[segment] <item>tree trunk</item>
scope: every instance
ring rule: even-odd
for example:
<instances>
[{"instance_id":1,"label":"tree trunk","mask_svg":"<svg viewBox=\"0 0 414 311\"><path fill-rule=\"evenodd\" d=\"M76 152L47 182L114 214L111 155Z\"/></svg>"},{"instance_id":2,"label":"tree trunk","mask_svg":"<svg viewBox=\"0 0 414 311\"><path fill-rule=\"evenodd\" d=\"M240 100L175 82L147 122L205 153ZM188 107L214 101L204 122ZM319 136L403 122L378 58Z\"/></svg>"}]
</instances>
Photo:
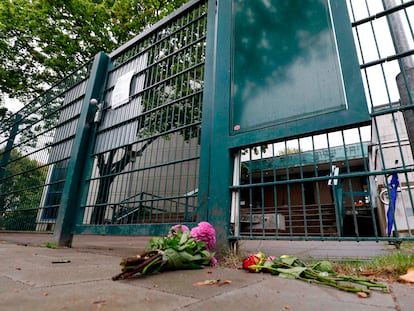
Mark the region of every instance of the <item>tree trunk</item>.
<instances>
[{"instance_id":1,"label":"tree trunk","mask_svg":"<svg viewBox=\"0 0 414 311\"><path fill-rule=\"evenodd\" d=\"M134 159L138 156L141 156L144 150L152 143L154 139L150 139L144 143L139 151L132 151L132 145L126 146L124 150L124 155L118 161L114 162L115 155L117 150L110 151L106 163L104 154L98 155L98 164L99 175L102 176L99 182L97 197L90 220L91 224L104 224L106 211L112 183L118 173L122 172L125 167Z\"/></svg>"},{"instance_id":2,"label":"tree trunk","mask_svg":"<svg viewBox=\"0 0 414 311\"><path fill-rule=\"evenodd\" d=\"M95 202L95 206L92 213L91 218L91 224L104 224L107 204L110 192L110 190L114 177L110 176L112 177L105 177L100 180L98 189L97 198Z\"/></svg>"}]
</instances>

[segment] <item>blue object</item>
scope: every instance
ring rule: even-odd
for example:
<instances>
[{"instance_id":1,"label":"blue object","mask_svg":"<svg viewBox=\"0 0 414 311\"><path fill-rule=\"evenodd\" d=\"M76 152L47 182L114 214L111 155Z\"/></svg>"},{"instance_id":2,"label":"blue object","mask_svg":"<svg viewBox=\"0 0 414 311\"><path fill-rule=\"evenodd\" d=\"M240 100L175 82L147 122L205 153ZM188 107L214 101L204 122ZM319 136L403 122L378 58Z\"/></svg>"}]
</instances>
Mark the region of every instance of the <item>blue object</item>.
<instances>
[{"instance_id":1,"label":"blue object","mask_svg":"<svg viewBox=\"0 0 414 311\"><path fill-rule=\"evenodd\" d=\"M389 184L390 188L391 188L389 193L390 195L390 200L388 209L387 213L388 231L388 237L389 235L390 237L394 222L394 215L396 207L397 191L399 184L398 178L398 174L394 173L393 175L392 173L392 178Z\"/></svg>"}]
</instances>

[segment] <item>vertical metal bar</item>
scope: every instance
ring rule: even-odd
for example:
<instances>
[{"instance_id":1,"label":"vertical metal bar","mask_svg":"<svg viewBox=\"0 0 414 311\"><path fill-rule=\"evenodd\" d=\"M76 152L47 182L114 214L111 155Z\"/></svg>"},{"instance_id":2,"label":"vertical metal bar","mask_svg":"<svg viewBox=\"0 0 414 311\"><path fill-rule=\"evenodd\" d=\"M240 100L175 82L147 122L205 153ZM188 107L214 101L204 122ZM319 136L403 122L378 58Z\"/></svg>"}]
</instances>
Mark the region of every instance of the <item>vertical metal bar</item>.
<instances>
[{"instance_id":1,"label":"vertical metal bar","mask_svg":"<svg viewBox=\"0 0 414 311\"><path fill-rule=\"evenodd\" d=\"M278 210L277 197L278 199L277 190L277 186L275 185L272 186L273 198L273 203L275 219L275 236L276 238L279 234L280 222L279 224ZM277 173L276 166L273 166L272 169L273 182L276 182L277 178ZM270 144L271 146L271 155L273 159L275 156L275 148L274 144ZM269 194L270 196L270 191Z\"/></svg>"},{"instance_id":2,"label":"vertical metal bar","mask_svg":"<svg viewBox=\"0 0 414 311\"><path fill-rule=\"evenodd\" d=\"M63 190L58 216L57 217L54 238L59 246L71 246L73 236L72 231L75 221L77 212L79 211L80 203L79 197L81 176L87 156L84 151L88 149L92 122L93 122L95 109L90 103L92 98L98 99L101 98L103 85L106 78L109 61L109 57L105 53L100 53L95 56L91 73L84 98L82 110L77 127L76 136L72 146L71 157L67 171L66 180Z\"/></svg>"},{"instance_id":3,"label":"vertical metal bar","mask_svg":"<svg viewBox=\"0 0 414 311\"><path fill-rule=\"evenodd\" d=\"M229 87L230 75L222 75L219 82L216 73L218 68L229 68L230 62L230 47L229 36L231 27L229 19L225 21L220 17L230 10L230 1L224 1L208 0L208 12L206 64L203 111L203 125L201 141L199 204L201 208L198 216L206 218L216 228L217 244L223 246L227 245L228 229L230 223L229 219L230 193L228 188L231 183L232 158L227 143L216 143L224 133L229 132L229 102L230 96Z\"/></svg>"},{"instance_id":4,"label":"vertical metal bar","mask_svg":"<svg viewBox=\"0 0 414 311\"><path fill-rule=\"evenodd\" d=\"M316 189L318 201L318 212L319 228L322 238L324 235L323 216L323 212L321 204L320 195L320 191L319 182L316 182ZM315 155L315 142L313 134L311 137L312 147L312 154L314 171L315 177L319 177L318 168L318 164L317 159Z\"/></svg>"},{"instance_id":5,"label":"vertical metal bar","mask_svg":"<svg viewBox=\"0 0 414 311\"><path fill-rule=\"evenodd\" d=\"M304 235L308 237L309 232L308 231L307 209L307 207L305 193L305 186L306 188L305 182L301 182L300 185L301 185L302 199L303 223L304 221ZM300 179L304 181L303 163L301 146L300 141L300 139L298 139L298 151L299 161ZM309 183L307 186L309 187Z\"/></svg>"},{"instance_id":6,"label":"vertical metal bar","mask_svg":"<svg viewBox=\"0 0 414 311\"><path fill-rule=\"evenodd\" d=\"M260 186L260 195L261 223L262 235L265 235L265 202L264 187L262 186ZM261 146L258 148L260 153L260 181L263 185L264 181L264 174L263 161L263 157L262 146Z\"/></svg>"},{"instance_id":7,"label":"vertical metal bar","mask_svg":"<svg viewBox=\"0 0 414 311\"><path fill-rule=\"evenodd\" d=\"M287 204L288 210L289 230L289 235L293 237L293 229L292 210L291 195L291 191L290 186L291 188L291 183L287 183L286 185L287 191ZM284 141L284 156L285 156L287 160L285 163L285 171L286 181L290 181L289 170L288 151L287 141Z\"/></svg>"},{"instance_id":8,"label":"vertical metal bar","mask_svg":"<svg viewBox=\"0 0 414 311\"><path fill-rule=\"evenodd\" d=\"M414 61L412 56L402 58L399 60L401 69L401 73L397 77L397 85L400 95L401 105L408 105L413 104L414 88ZM387 18L391 32L392 39L397 53L401 53L405 51L409 50L409 44L399 12L395 12L387 15ZM414 156L414 111L412 109L403 111L403 113L410 143L412 153ZM396 0L382 0L386 9L391 9L397 5Z\"/></svg>"},{"instance_id":9,"label":"vertical metal bar","mask_svg":"<svg viewBox=\"0 0 414 311\"><path fill-rule=\"evenodd\" d=\"M237 189L232 189L231 209L230 222L235 225L234 226L234 235L239 237L240 233L240 191ZM234 154L233 178L233 186L239 186L240 184L240 174L241 156L240 151L239 151Z\"/></svg>"}]
</instances>

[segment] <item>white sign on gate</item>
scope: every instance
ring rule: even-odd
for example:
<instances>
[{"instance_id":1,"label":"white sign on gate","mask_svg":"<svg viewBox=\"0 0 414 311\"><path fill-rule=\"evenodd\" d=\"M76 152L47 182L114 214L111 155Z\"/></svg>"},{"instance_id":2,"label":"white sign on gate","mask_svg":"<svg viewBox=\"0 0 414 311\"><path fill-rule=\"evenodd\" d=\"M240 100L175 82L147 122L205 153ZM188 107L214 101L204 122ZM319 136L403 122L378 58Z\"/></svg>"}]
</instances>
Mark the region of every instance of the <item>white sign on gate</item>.
<instances>
[{"instance_id":1,"label":"white sign on gate","mask_svg":"<svg viewBox=\"0 0 414 311\"><path fill-rule=\"evenodd\" d=\"M120 106L129 102L130 98L130 91L131 81L135 73L135 70L131 70L118 78L113 91L112 93L111 108L114 109Z\"/></svg>"},{"instance_id":2,"label":"white sign on gate","mask_svg":"<svg viewBox=\"0 0 414 311\"><path fill-rule=\"evenodd\" d=\"M142 114L143 110L141 93L145 86L145 80L146 76L144 70L147 66L148 55L145 53L112 72L108 79L107 89L109 90L113 86L112 92L108 92L106 101L106 109L104 109L102 121L99 125L99 133L96 139L95 152L99 153L103 152L131 144L135 142L139 124L138 117Z\"/></svg>"}]
</instances>

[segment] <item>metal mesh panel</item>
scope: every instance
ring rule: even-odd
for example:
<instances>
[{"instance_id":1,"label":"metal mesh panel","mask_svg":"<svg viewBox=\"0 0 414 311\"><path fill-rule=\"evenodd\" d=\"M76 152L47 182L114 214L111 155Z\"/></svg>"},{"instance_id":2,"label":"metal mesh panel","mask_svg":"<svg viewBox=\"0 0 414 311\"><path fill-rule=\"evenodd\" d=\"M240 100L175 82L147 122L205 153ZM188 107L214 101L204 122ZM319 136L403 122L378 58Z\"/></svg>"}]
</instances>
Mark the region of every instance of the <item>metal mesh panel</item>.
<instances>
[{"instance_id":1,"label":"metal mesh panel","mask_svg":"<svg viewBox=\"0 0 414 311\"><path fill-rule=\"evenodd\" d=\"M0 135L0 161L1 165L0 178L0 230L47 231L53 230L58 211L62 191L74 136L89 72L89 63L34 100L27 104L16 114L7 119L2 127L3 131Z\"/></svg>"},{"instance_id":2,"label":"metal mesh panel","mask_svg":"<svg viewBox=\"0 0 414 311\"><path fill-rule=\"evenodd\" d=\"M370 126L343 129L280 141L268 142L239 150L235 157L235 170L232 189L233 195L232 213L233 233L235 238L285 239L394 240L412 239L414 235L413 172L412 115L414 88L413 70L414 38L412 25L414 21L414 2L408 1L347 0L347 2L372 122Z\"/></svg>"},{"instance_id":3,"label":"metal mesh panel","mask_svg":"<svg viewBox=\"0 0 414 311\"><path fill-rule=\"evenodd\" d=\"M89 193L84 209L83 224L115 224L166 223L189 222L194 220L197 203L198 174L200 147L199 142L200 134L207 16L206 1L200 1L191 7L174 16L167 22L141 37L112 55L113 68L109 73L104 98L102 117L97 132L92 176L89 182ZM124 87L129 86L127 99L120 100L118 96L122 95L117 89L119 83Z\"/></svg>"}]
</instances>

